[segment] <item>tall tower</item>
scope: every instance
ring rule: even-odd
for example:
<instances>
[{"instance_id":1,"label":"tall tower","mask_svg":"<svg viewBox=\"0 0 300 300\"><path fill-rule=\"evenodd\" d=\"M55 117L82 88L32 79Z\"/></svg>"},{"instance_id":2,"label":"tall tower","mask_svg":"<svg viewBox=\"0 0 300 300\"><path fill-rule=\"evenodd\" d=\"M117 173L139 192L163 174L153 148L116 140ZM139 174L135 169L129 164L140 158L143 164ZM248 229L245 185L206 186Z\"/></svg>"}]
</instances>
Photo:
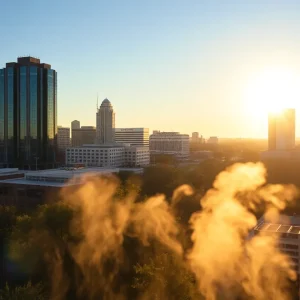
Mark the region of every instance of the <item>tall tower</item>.
<instances>
[{"instance_id":1,"label":"tall tower","mask_svg":"<svg viewBox=\"0 0 300 300\"><path fill-rule=\"evenodd\" d=\"M0 166L7 167L17 166L21 168L31 168L32 164L35 168L37 162L45 167L52 167L56 160L57 136L57 72L53 70L49 64L41 63L39 59L31 57L19 57L17 62L13 62L7 63L5 68L0 69Z\"/></svg>"},{"instance_id":2,"label":"tall tower","mask_svg":"<svg viewBox=\"0 0 300 300\"><path fill-rule=\"evenodd\" d=\"M269 114L268 135L268 140L269 150L292 150L295 146L295 109L286 109L278 114Z\"/></svg>"},{"instance_id":3,"label":"tall tower","mask_svg":"<svg viewBox=\"0 0 300 300\"><path fill-rule=\"evenodd\" d=\"M107 98L105 99L104 99L101 105L96 114L96 141L98 144L102 144L113 143L115 139L114 138L115 118L115 114L113 110L113 106Z\"/></svg>"}]
</instances>

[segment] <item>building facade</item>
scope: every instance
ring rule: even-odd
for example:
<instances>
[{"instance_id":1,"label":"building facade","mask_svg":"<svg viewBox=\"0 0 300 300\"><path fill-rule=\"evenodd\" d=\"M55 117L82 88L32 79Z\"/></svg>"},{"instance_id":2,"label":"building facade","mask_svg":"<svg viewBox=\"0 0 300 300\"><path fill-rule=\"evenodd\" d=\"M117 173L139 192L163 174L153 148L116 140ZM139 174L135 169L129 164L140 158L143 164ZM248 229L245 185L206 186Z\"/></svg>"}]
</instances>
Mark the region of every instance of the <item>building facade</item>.
<instances>
[{"instance_id":1,"label":"building facade","mask_svg":"<svg viewBox=\"0 0 300 300\"><path fill-rule=\"evenodd\" d=\"M76 129L80 129L80 121L76 120L73 120L71 123L71 130Z\"/></svg>"},{"instance_id":2,"label":"building facade","mask_svg":"<svg viewBox=\"0 0 300 300\"><path fill-rule=\"evenodd\" d=\"M292 150L295 146L295 109L286 109L278 114L269 114L268 125L268 144L269 150Z\"/></svg>"},{"instance_id":3,"label":"building facade","mask_svg":"<svg viewBox=\"0 0 300 300\"><path fill-rule=\"evenodd\" d=\"M218 141L218 137L214 136L211 136L207 141L208 144L216 144L214 145L218 144L219 140Z\"/></svg>"},{"instance_id":4,"label":"building facade","mask_svg":"<svg viewBox=\"0 0 300 300\"><path fill-rule=\"evenodd\" d=\"M149 148L145 147L131 146L127 145L115 144L104 144L100 145L84 145L81 147L76 147L68 148L66 152L66 165L82 164L86 166L109 167L140 167L149 165L150 159Z\"/></svg>"},{"instance_id":5,"label":"building facade","mask_svg":"<svg viewBox=\"0 0 300 300\"><path fill-rule=\"evenodd\" d=\"M106 144L113 143L115 139L114 140L115 118L115 114L112 105L108 99L104 99L101 105L96 114L96 142L99 144Z\"/></svg>"},{"instance_id":6,"label":"building facade","mask_svg":"<svg viewBox=\"0 0 300 300\"><path fill-rule=\"evenodd\" d=\"M139 146L149 147L149 129L147 128L115 128L115 142L118 143L124 143L132 145Z\"/></svg>"},{"instance_id":7,"label":"building facade","mask_svg":"<svg viewBox=\"0 0 300 300\"><path fill-rule=\"evenodd\" d=\"M163 132L155 131L150 137L150 154L166 154L173 155L180 159L184 159L189 157L189 134L181 134L177 132Z\"/></svg>"},{"instance_id":8,"label":"building facade","mask_svg":"<svg viewBox=\"0 0 300 300\"><path fill-rule=\"evenodd\" d=\"M124 153L124 166L129 167L144 167L149 165L150 163L150 154L149 147L139 146L125 146Z\"/></svg>"},{"instance_id":9,"label":"building facade","mask_svg":"<svg viewBox=\"0 0 300 300\"><path fill-rule=\"evenodd\" d=\"M49 64L41 63L39 59L31 57L19 57L17 62L7 63L5 68L0 69L0 166L5 167L18 166L22 168L31 168L32 165L36 166L36 160L45 167L49 167L54 164L56 159L57 137L57 72L53 70Z\"/></svg>"},{"instance_id":10,"label":"building facade","mask_svg":"<svg viewBox=\"0 0 300 300\"><path fill-rule=\"evenodd\" d=\"M70 129L71 128L67 127L58 126L57 131L57 142L58 150L60 151L64 151L71 146L70 141Z\"/></svg>"},{"instance_id":11,"label":"building facade","mask_svg":"<svg viewBox=\"0 0 300 300\"><path fill-rule=\"evenodd\" d=\"M96 139L96 128L93 126L81 126L81 128L75 129L72 130L72 146L74 147L81 146L85 144L94 144Z\"/></svg>"}]
</instances>

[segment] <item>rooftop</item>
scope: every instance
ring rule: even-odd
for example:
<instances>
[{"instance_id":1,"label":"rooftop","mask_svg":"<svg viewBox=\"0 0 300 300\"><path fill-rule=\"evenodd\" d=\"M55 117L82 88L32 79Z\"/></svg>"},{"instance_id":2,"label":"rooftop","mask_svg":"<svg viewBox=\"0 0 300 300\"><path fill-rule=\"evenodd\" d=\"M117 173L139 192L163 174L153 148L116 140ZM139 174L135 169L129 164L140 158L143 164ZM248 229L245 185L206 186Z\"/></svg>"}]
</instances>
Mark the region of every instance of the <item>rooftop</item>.
<instances>
[{"instance_id":1,"label":"rooftop","mask_svg":"<svg viewBox=\"0 0 300 300\"><path fill-rule=\"evenodd\" d=\"M281 215L276 223L269 222L262 218L259 220L258 225L253 229L256 231L268 232L273 233L278 232L276 233L296 234L300 234L300 216L291 216Z\"/></svg>"}]
</instances>

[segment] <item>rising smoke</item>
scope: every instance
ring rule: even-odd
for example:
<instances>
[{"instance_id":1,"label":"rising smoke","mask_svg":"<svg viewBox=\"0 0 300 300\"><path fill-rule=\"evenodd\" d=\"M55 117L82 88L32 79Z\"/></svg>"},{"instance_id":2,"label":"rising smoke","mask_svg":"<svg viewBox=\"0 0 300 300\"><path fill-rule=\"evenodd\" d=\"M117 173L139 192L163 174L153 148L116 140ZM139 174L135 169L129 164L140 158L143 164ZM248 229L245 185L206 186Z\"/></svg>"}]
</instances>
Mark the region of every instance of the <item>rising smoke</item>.
<instances>
[{"instance_id":1,"label":"rising smoke","mask_svg":"<svg viewBox=\"0 0 300 300\"><path fill-rule=\"evenodd\" d=\"M69 246L72 258L78 266L80 275L77 279L78 294L84 294L86 299L94 299L100 290L103 299L126 299L123 289L114 287L114 283L122 268L128 265L128 261L124 246L127 239L135 239L141 251L155 243L161 245L180 259L187 269L194 273L198 290L206 300L227 299L289 300L290 296L287 291L289 280L295 280L296 276L287 257L278 250L277 241L274 237L258 235L250 239L248 234L257 221L253 212L259 206L264 205L266 218L274 220L285 207L287 202L292 201L297 192L293 186L273 185L265 185L266 172L262 164L235 164L218 175L213 186L200 201L203 209L193 214L190 220L193 246L185 252L178 236L181 226L174 213L174 207L187 196L191 196L193 192L190 186L184 185L174 191L170 204L163 195L158 195L141 202L136 202L136 193L129 193L122 199L116 198L117 182L108 178L99 180L91 176L86 179L86 183L77 191L72 194L68 188L63 191L64 201L76 211L72 224L71 231L81 239ZM53 299L65 299L66 290L56 283L53 287ZM164 290L156 299L175 299L168 290ZM54 279L66 276L61 267L55 269ZM150 290L143 291L141 299L151 299L150 295L153 290L153 284ZM157 278L161 278L162 269L158 269ZM61 263L62 258L58 255L55 261ZM67 284L71 279L61 279Z\"/></svg>"}]
</instances>

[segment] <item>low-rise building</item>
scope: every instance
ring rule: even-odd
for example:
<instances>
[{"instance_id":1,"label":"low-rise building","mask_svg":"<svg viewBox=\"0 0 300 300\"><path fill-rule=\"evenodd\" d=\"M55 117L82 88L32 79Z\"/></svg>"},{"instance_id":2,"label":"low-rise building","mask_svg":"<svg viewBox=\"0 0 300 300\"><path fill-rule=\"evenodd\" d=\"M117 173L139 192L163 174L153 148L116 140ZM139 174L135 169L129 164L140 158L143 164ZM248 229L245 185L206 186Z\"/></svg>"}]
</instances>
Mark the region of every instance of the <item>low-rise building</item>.
<instances>
[{"instance_id":1,"label":"low-rise building","mask_svg":"<svg viewBox=\"0 0 300 300\"><path fill-rule=\"evenodd\" d=\"M66 152L66 165L79 164L83 164L87 166L110 167L115 167L130 166L134 167L145 166L149 165L150 159L149 149L145 147L132 146L124 144L115 144L84 145L80 147L76 147L68 148Z\"/></svg>"},{"instance_id":2,"label":"low-rise building","mask_svg":"<svg viewBox=\"0 0 300 300\"><path fill-rule=\"evenodd\" d=\"M150 153L154 155L157 154L161 154L174 155L180 159L185 159L189 157L189 134L181 134L178 132L164 132L154 131L150 138Z\"/></svg>"},{"instance_id":3,"label":"low-rise building","mask_svg":"<svg viewBox=\"0 0 300 300\"><path fill-rule=\"evenodd\" d=\"M141 174L144 170L141 168L104 168L94 167L90 168L78 167L64 167L64 168L36 171L20 171L17 169L0 169L0 205L12 205L21 208L28 209L33 208L37 205L45 203L59 201L61 196L61 189L67 187L70 191L74 191L85 183L86 176L97 177L105 175L118 174L120 171L125 172L129 172L137 174Z\"/></svg>"}]
</instances>

